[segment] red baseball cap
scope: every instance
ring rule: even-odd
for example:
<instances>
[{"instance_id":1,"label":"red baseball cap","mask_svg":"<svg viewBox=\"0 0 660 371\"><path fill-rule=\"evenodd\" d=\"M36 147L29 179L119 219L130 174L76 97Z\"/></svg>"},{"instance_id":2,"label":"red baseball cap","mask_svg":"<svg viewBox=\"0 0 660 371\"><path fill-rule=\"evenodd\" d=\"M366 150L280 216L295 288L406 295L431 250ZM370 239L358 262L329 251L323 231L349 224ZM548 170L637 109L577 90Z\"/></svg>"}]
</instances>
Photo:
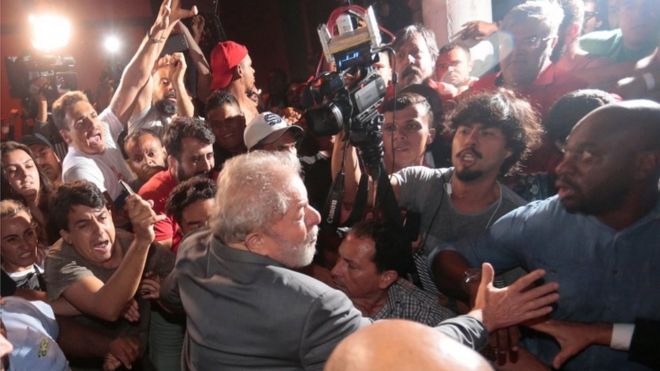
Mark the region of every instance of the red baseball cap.
<instances>
[{"instance_id":1,"label":"red baseball cap","mask_svg":"<svg viewBox=\"0 0 660 371\"><path fill-rule=\"evenodd\" d=\"M232 70L248 55L248 51L245 46L232 41L225 41L217 44L211 54L211 58L212 80L211 89L214 90L226 88L232 82Z\"/></svg>"}]
</instances>

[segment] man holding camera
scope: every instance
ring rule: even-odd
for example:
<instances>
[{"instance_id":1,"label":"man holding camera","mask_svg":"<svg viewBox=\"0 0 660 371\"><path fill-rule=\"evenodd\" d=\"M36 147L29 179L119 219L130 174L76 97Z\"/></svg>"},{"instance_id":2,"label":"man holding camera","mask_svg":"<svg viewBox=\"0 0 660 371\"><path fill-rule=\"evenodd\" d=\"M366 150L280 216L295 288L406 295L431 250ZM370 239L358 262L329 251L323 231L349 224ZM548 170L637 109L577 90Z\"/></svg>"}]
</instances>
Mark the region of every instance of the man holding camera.
<instances>
[{"instance_id":1,"label":"man holding camera","mask_svg":"<svg viewBox=\"0 0 660 371\"><path fill-rule=\"evenodd\" d=\"M203 101L208 95L211 77L210 67L197 43L187 27L179 21L175 26L177 33L168 38L161 52L161 56L155 63L152 74L143 87L137 99L135 108L128 125L130 132L146 128L150 129L160 135L171 121L173 116L193 117L195 109L192 98L186 88L185 79L187 68L185 53L193 64L196 80L196 96Z\"/></svg>"},{"instance_id":2,"label":"man holding camera","mask_svg":"<svg viewBox=\"0 0 660 371\"><path fill-rule=\"evenodd\" d=\"M426 258L440 242L458 240L483 233L491 224L501 216L524 203L514 192L497 181L498 177L515 168L519 162L536 142L539 131L538 119L528 103L503 90L493 94L476 95L462 101L447 122L452 136L451 168L436 169L420 166L411 166L394 173L391 182L399 206L421 215L418 229L421 240L417 246L416 265L425 290L436 292L435 286L428 275ZM398 136L409 135L403 129L407 125L428 121L430 108L426 101L419 99L413 103L415 115L386 115L384 127L393 124L387 120L396 120ZM344 202L352 202L351 195L356 195L357 181L362 174L353 156L347 155L345 164L346 174ZM339 170L342 152L337 150L333 155L333 174ZM396 146L385 146L385 158L391 158L397 155ZM408 110L407 105L397 104L396 110ZM384 107L393 107L390 103Z\"/></svg>"}]
</instances>

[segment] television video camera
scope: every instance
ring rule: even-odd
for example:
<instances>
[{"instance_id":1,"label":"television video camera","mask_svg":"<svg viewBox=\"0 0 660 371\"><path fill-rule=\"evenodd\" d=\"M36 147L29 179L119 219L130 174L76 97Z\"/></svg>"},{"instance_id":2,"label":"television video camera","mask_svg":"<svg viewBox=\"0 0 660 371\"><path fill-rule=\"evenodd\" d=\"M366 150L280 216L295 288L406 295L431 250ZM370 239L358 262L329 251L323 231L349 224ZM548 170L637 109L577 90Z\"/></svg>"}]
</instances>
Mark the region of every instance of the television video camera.
<instances>
[{"instance_id":1,"label":"television video camera","mask_svg":"<svg viewBox=\"0 0 660 371\"><path fill-rule=\"evenodd\" d=\"M357 150L359 157L364 164L366 171L377 184L376 206L383 208L387 221L398 228L402 227L401 216L384 166L382 132L383 115L378 110L386 95L386 83L378 73L374 63L379 61L378 53L388 47L381 44L381 35L372 6L369 7L363 16L343 13L337 17L336 25L339 32L337 36L331 37L327 27L324 23L317 28L327 63L336 65L336 71L323 73L309 85L305 94L308 101L311 99L315 104L305 112L305 119L310 130L320 136L337 134L343 129L346 138ZM342 165L331 187L323 214L324 224L337 226L340 214L338 206L342 200L344 172ZM351 225L354 221L361 220L367 204L367 177L363 174L351 215L345 225ZM355 28L362 20L366 25Z\"/></svg>"},{"instance_id":2,"label":"television video camera","mask_svg":"<svg viewBox=\"0 0 660 371\"><path fill-rule=\"evenodd\" d=\"M358 23L356 18L349 14L342 14L337 20L338 35L332 38L326 24L321 24L317 29L326 61L330 64L335 63L336 71L324 73L309 85L306 94L313 101L313 106L305 111L305 116L308 126L316 135L322 136L338 134L343 128L352 144L359 148L370 148L378 152L375 147L382 147L380 129L383 116L377 111L386 94L386 84L373 66L378 60L378 49L381 45L381 35L372 7L368 7L364 19L366 26L355 28ZM367 164L377 165L365 158Z\"/></svg>"},{"instance_id":3,"label":"television video camera","mask_svg":"<svg viewBox=\"0 0 660 371\"><path fill-rule=\"evenodd\" d=\"M64 93L71 90L76 90L78 85L74 58L69 56L42 56L38 57L26 56L14 57L7 57L6 65L10 88L10 93L14 98L24 99L40 92L45 96L49 103L51 103Z\"/></svg>"}]
</instances>

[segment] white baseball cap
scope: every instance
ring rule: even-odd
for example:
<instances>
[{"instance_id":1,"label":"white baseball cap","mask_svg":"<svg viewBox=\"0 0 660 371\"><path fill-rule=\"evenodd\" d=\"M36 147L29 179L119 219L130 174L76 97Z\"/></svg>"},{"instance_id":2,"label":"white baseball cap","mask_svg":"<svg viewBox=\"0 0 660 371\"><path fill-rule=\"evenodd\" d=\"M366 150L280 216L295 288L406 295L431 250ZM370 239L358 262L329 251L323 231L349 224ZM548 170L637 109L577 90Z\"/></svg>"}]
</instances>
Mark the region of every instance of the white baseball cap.
<instances>
[{"instance_id":1,"label":"white baseball cap","mask_svg":"<svg viewBox=\"0 0 660 371\"><path fill-rule=\"evenodd\" d=\"M302 127L295 125L291 125L279 115L278 115L268 111L258 114L246 127L244 133L244 142L248 151L249 151L267 137L274 133L272 140L274 141L278 139L288 131L292 131L296 137L302 137L304 131Z\"/></svg>"}]
</instances>

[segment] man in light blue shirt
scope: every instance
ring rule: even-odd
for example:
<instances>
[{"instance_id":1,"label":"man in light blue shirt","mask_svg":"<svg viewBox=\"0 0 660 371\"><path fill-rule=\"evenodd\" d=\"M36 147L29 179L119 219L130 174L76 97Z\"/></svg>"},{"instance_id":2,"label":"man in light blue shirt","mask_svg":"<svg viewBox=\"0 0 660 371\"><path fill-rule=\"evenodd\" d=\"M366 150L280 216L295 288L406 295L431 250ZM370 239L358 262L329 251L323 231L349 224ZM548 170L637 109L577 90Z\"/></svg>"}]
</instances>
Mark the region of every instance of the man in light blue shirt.
<instances>
[{"instance_id":1,"label":"man in light blue shirt","mask_svg":"<svg viewBox=\"0 0 660 371\"><path fill-rule=\"evenodd\" d=\"M658 187L660 172L660 105L654 102L639 100L606 105L590 113L579 123L568 137L563 160L558 166L557 196L521 207L504 216L493 225L485 238L469 246L458 247L471 266L487 260L499 271L518 266L528 270L542 268L547 271L547 280L560 283L560 300L552 315L553 319L582 322L631 323L637 318L660 320L660 270L656 269L660 261L660 202ZM565 369L596 370L643 370L647 368L629 361L627 353L593 345L565 364ZM456 251L446 250L435 253L433 260L433 269L437 282L459 289L463 277L452 276L448 267L461 260ZM528 349L549 365L559 348L550 340L534 339L526 343Z\"/></svg>"}]
</instances>

